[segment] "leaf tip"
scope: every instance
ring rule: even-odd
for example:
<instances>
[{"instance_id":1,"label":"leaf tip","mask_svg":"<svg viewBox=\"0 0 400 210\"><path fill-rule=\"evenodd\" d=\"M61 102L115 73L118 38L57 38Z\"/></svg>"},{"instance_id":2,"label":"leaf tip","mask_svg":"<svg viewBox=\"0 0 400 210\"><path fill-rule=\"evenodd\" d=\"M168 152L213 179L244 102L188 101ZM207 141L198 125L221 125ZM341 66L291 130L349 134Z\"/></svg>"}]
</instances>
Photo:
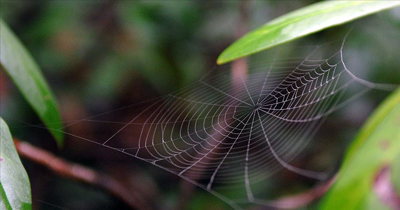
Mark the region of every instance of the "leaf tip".
<instances>
[{"instance_id":1,"label":"leaf tip","mask_svg":"<svg viewBox=\"0 0 400 210\"><path fill-rule=\"evenodd\" d=\"M56 131L52 131L51 133L55 140L57 145L58 150L59 149L63 148L64 144L64 136L62 132L63 131L58 132Z\"/></svg>"},{"instance_id":2,"label":"leaf tip","mask_svg":"<svg viewBox=\"0 0 400 210\"><path fill-rule=\"evenodd\" d=\"M220 59L216 59L218 60L216 61L217 65L221 65L225 63L224 60Z\"/></svg>"}]
</instances>

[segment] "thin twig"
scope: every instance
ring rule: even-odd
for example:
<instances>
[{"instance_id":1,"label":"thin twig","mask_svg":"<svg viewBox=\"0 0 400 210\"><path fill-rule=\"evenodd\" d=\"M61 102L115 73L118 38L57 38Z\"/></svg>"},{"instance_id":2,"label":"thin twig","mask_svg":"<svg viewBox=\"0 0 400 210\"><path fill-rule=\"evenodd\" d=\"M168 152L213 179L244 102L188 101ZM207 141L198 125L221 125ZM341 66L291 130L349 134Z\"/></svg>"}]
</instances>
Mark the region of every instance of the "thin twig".
<instances>
[{"instance_id":1,"label":"thin twig","mask_svg":"<svg viewBox=\"0 0 400 210\"><path fill-rule=\"evenodd\" d=\"M42 149L36 147L28 143L17 140L19 139L14 139L17 151L23 157L41 165L42 165L61 176L72 179L101 188L118 198L134 209L149 209L152 205L145 203L145 199L138 192L130 190L115 179L107 174L101 173L78 164L69 162L50 153Z\"/></svg>"},{"instance_id":2,"label":"thin twig","mask_svg":"<svg viewBox=\"0 0 400 210\"><path fill-rule=\"evenodd\" d=\"M296 195L289 196L281 198L275 201L269 202L268 201L268 205L270 205L276 208L283 209L297 209L305 206L318 199L324 195L336 181L337 175L335 175L329 180L325 182L320 184L313 188L309 190Z\"/></svg>"}]
</instances>

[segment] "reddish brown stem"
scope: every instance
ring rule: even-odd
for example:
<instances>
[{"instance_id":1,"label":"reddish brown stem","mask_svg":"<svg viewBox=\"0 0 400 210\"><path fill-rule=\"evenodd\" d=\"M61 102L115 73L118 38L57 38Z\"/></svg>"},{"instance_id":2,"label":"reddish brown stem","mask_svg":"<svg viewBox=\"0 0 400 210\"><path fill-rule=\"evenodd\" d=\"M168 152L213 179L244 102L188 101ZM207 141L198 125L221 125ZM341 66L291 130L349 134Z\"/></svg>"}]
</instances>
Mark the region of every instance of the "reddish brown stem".
<instances>
[{"instance_id":1,"label":"reddish brown stem","mask_svg":"<svg viewBox=\"0 0 400 210\"><path fill-rule=\"evenodd\" d=\"M150 205L147 204L139 192L129 190L123 185L112 177L106 174L98 172L92 169L73 163L69 162L50 153L42 149L36 147L28 143L14 139L17 151L23 157L45 167L61 176L86 183L103 189L124 202L131 207L135 209L149 209Z\"/></svg>"},{"instance_id":2,"label":"reddish brown stem","mask_svg":"<svg viewBox=\"0 0 400 210\"><path fill-rule=\"evenodd\" d=\"M326 182L323 183L317 186L316 187L302 193L295 195L284 197L272 202L268 203L270 205L280 209L297 209L303 207L320 198L326 193L335 182L337 177L337 175L336 175Z\"/></svg>"}]
</instances>

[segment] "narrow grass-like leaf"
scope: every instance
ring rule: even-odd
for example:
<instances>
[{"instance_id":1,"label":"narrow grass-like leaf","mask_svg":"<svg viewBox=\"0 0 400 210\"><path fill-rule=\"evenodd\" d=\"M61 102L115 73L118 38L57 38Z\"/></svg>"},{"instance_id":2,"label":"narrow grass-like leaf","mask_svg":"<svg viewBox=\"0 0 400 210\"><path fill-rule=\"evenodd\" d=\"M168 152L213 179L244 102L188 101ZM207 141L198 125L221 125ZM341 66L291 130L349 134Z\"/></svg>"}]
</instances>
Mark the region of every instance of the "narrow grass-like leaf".
<instances>
[{"instance_id":1,"label":"narrow grass-like leaf","mask_svg":"<svg viewBox=\"0 0 400 210\"><path fill-rule=\"evenodd\" d=\"M50 131L51 133L57 141L58 145L61 146L63 142L63 133L58 131L61 127L61 119L58 111L56 102L50 89L38 66L32 57L5 23L0 18L0 63L12 79L22 93L25 98L35 111Z\"/></svg>"},{"instance_id":2,"label":"narrow grass-like leaf","mask_svg":"<svg viewBox=\"0 0 400 210\"><path fill-rule=\"evenodd\" d=\"M223 64L238 58L253 54L260 51L288 42L318 31L334 26L342 24L364 16L372 14L383 10L392 8L400 5L400 1L357 1L326 1L313 4L294 11L277 18L267 23L261 27L250 32L235 42L222 52L217 61L218 64Z\"/></svg>"},{"instance_id":3,"label":"narrow grass-like leaf","mask_svg":"<svg viewBox=\"0 0 400 210\"><path fill-rule=\"evenodd\" d=\"M385 168L390 166L400 153L400 87L387 99L381 104L369 119L347 152L345 156L344 162L340 169L336 183L334 184L322 203L321 209L364 209L368 203L370 196L373 191L374 182L380 171Z\"/></svg>"},{"instance_id":4,"label":"narrow grass-like leaf","mask_svg":"<svg viewBox=\"0 0 400 210\"><path fill-rule=\"evenodd\" d=\"M31 195L30 184L28 176L22 164L18 155L12 138L8 127L1 117L0 120L0 187L0 209L9 210L13 209L14 210L18 209L25 210L31 209Z\"/></svg>"}]
</instances>

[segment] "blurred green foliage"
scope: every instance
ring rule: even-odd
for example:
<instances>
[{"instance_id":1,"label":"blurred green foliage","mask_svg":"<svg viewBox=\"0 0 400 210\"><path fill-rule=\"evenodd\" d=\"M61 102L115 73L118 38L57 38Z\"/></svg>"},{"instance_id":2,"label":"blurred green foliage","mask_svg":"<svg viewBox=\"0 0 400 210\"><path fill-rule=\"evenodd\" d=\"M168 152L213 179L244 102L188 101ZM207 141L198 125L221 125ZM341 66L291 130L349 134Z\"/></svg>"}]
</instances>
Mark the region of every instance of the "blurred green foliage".
<instances>
[{"instance_id":1,"label":"blurred green foliage","mask_svg":"<svg viewBox=\"0 0 400 210\"><path fill-rule=\"evenodd\" d=\"M397 191L400 195L400 153L395 159L393 162L391 169L391 177L393 184L395 187Z\"/></svg>"},{"instance_id":2,"label":"blurred green foliage","mask_svg":"<svg viewBox=\"0 0 400 210\"><path fill-rule=\"evenodd\" d=\"M368 209L369 204L371 197L376 197L373 187L379 175L384 168L396 163L395 159L400 153L400 133L399 129L400 109L400 87L392 95L379 106L371 117L364 126L357 137L352 144L345 156L343 164L339 171L337 180L334 184L323 202L322 209Z\"/></svg>"},{"instance_id":3,"label":"blurred green foliage","mask_svg":"<svg viewBox=\"0 0 400 210\"><path fill-rule=\"evenodd\" d=\"M38 62L60 102L64 120L68 123L169 93L192 83L214 66L218 55L235 40L239 15L238 1L100 1L2 1L1 17L6 21ZM39 129L24 124L38 124L38 120L8 79L1 77L1 115L6 118L16 136L52 151L58 155L100 170L106 170L117 175L125 173L145 174L155 180L163 196L157 203L164 206L174 206L177 200L179 180L170 174L131 158L86 144L82 141L67 139L65 149L57 152L55 145L47 144L53 140ZM358 77L376 82L389 83L400 83L398 52L400 42L396 41L400 35L400 11L396 9L356 21L346 43L344 51L346 64ZM125 208L127 207L102 192L61 179L57 179L48 171L28 163L26 167L32 183L33 205L40 209L52 209L53 205L72 209ZM312 145L315 154L309 156L316 169L337 164L344 150L368 115L388 93L376 92L338 113L328 122L320 141ZM311 1L249 1L249 30L257 28L269 20L315 2ZM303 191L314 184L308 180L290 175L270 178L271 191L265 193L266 198L274 198ZM302 53L291 49L296 45L316 45L340 38L351 29L349 25L326 30L286 45L280 55L293 57ZM208 204L219 203L211 206L218 208L228 208L226 204L204 191L197 191L198 195L189 206L193 209L206 208ZM251 62L263 62L274 59L276 51L272 49L250 57ZM121 122L132 113L125 113L106 120ZM100 135L111 128L101 127L93 131L93 136ZM80 135L84 126L73 131ZM135 170L127 170L126 166L132 166Z\"/></svg>"}]
</instances>

